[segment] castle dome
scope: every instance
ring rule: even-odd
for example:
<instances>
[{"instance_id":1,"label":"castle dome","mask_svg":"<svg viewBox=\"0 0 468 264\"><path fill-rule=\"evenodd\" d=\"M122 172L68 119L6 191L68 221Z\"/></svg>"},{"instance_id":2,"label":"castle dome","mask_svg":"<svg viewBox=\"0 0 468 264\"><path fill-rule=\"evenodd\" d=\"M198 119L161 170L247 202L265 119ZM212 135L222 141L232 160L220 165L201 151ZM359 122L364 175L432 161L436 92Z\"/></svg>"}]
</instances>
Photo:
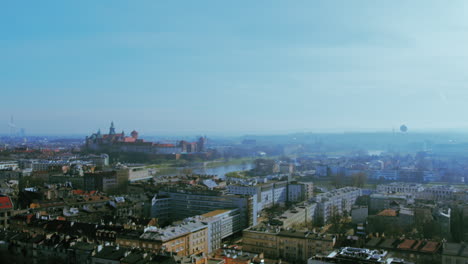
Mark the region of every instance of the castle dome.
<instances>
[{"instance_id":1,"label":"castle dome","mask_svg":"<svg viewBox=\"0 0 468 264\"><path fill-rule=\"evenodd\" d=\"M134 130L131 132L131 137L136 138L138 138L138 132Z\"/></svg>"}]
</instances>

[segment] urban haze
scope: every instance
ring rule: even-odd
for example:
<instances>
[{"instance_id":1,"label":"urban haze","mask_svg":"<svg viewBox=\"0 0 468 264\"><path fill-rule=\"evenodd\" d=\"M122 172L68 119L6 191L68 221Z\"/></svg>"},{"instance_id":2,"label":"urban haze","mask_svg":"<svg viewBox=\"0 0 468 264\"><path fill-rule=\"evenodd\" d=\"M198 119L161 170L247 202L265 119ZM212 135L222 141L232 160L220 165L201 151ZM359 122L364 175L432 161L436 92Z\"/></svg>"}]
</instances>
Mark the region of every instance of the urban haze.
<instances>
[{"instance_id":1,"label":"urban haze","mask_svg":"<svg viewBox=\"0 0 468 264\"><path fill-rule=\"evenodd\" d=\"M332 263L367 264L451 264L468 263L468 120L466 116L468 53L468 1L335 1L209 1L46 1L0 2L0 263L133 264L320 264Z\"/></svg>"}]
</instances>

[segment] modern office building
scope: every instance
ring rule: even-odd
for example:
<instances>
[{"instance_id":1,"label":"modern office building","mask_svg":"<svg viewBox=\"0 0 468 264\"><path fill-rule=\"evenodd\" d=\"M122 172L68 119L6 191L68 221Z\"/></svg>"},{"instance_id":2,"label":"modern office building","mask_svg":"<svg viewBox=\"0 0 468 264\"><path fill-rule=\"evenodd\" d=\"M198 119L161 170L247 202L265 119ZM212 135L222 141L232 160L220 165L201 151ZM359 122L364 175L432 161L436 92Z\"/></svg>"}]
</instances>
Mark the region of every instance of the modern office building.
<instances>
[{"instance_id":1,"label":"modern office building","mask_svg":"<svg viewBox=\"0 0 468 264\"><path fill-rule=\"evenodd\" d=\"M239 209L227 210L220 209L204 214L197 218L204 223L208 224L208 254L222 247L222 240L236 233L240 232L243 228L241 224L241 217Z\"/></svg>"},{"instance_id":2,"label":"modern office building","mask_svg":"<svg viewBox=\"0 0 468 264\"><path fill-rule=\"evenodd\" d=\"M201 215L219 209L239 209L241 220L241 227L246 228L257 224L258 210L256 201L258 196L254 195L244 195L222 194L221 192L204 190L204 191L180 189L167 189L159 192L152 200L152 217L158 217L158 215L164 215L163 211L168 210L168 218L175 220L179 219L183 219L197 215Z\"/></svg>"}]
</instances>

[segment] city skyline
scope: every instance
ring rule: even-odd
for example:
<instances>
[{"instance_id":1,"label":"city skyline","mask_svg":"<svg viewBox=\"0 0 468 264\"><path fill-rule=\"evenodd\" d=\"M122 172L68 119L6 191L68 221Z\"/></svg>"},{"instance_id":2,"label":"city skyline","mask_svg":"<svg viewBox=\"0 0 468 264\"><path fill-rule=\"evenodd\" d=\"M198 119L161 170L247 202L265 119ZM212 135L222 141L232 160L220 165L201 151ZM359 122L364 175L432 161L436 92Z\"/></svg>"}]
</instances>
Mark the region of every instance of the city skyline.
<instances>
[{"instance_id":1,"label":"city skyline","mask_svg":"<svg viewBox=\"0 0 468 264\"><path fill-rule=\"evenodd\" d=\"M95 0L67 1L44 0L27 2L9 1L0 4L0 263L226 264L323 264L327 263L378 264L439 264L468 263L468 121L466 117L468 53L468 2L460 0L445 2L431 0L395 1L359 0L280 1L276 0L239 1Z\"/></svg>"},{"instance_id":2,"label":"city skyline","mask_svg":"<svg viewBox=\"0 0 468 264\"><path fill-rule=\"evenodd\" d=\"M380 3L364 1L358 3L326 2L260 2L222 3L211 1L183 4L146 1L138 4L119 1L97 3L93 2L68 3L41 1L24 7L17 3L3 3L0 12L0 28L4 33L0 39L0 83L4 99L0 108L0 134L9 134L8 121L13 114L17 125L31 134L88 134L100 128L104 130L112 119L125 130L136 129L146 134L259 134L308 132L387 131L406 123L411 131L446 130L468 131L468 121L463 114L468 92L464 87L467 52L466 48L468 22L463 16L468 4L462 1L443 3L423 1Z\"/></svg>"}]
</instances>

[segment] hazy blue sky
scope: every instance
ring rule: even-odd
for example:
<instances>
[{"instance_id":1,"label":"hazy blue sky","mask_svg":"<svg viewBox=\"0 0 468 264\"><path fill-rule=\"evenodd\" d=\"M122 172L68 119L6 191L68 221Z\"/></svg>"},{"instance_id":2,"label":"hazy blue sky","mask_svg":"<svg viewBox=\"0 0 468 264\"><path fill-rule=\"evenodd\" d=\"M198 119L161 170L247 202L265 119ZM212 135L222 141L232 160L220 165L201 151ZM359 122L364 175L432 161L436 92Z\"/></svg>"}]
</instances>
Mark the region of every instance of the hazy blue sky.
<instances>
[{"instance_id":1,"label":"hazy blue sky","mask_svg":"<svg viewBox=\"0 0 468 264\"><path fill-rule=\"evenodd\" d=\"M114 120L118 130L130 131L135 128L144 134L259 133L390 130L405 122L410 129L468 129L468 1L329 1L115 1L41 1L1 1L0 6L0 133L7 133L10 115L14 115L16 124L30 133L89 133L99 128L107 130L110 120Z\"/></svg>"}]
</instances>

